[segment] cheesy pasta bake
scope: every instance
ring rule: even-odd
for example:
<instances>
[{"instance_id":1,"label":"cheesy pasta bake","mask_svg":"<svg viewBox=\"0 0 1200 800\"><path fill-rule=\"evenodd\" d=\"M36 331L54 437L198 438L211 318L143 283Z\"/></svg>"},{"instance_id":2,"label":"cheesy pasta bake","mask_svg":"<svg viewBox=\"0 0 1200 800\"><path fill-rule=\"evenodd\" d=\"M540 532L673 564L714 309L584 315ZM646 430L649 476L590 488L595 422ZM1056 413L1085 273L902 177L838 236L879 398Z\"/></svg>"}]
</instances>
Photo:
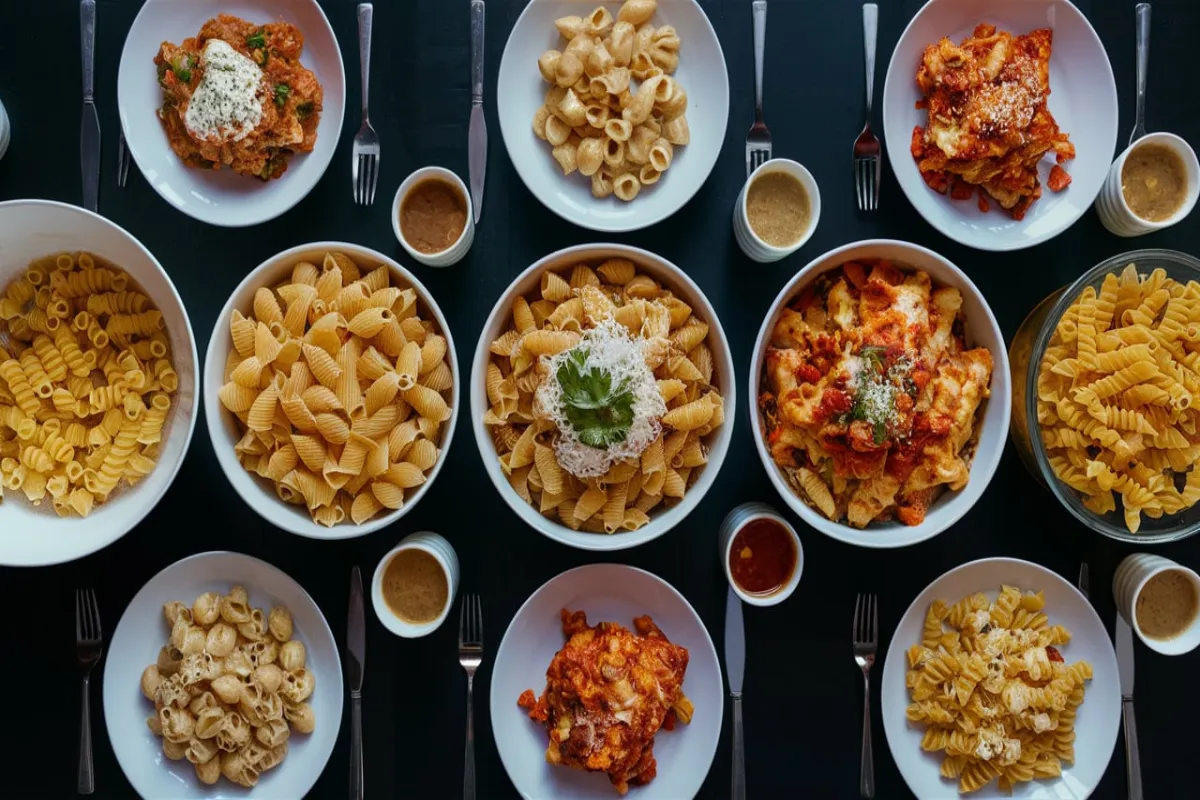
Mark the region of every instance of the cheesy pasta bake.
<instances>
[{"instance_id":1,"label":"cheesy pasta bake","mask_svg":"<svg viewBox=\"0 0 1200 800\"><path fill-rule=\"evenodd\" d=\"M440 459L443 427L453 412L448 402L453 382L446 338L438 332L412 287L393 286L388 266L381 265L365 273L343 253L325 253L321 265L299 260L285 283L256 290L249 316L235 308L231 318L232 347L218 399L237 418L244 435L234 448L240 463L249 471L273 483L282 501L305 507L316 523L330 527L347 520L360 525L385 509L399 509Z\"/></svg>"},{"instance_id":2,"label":"cheesy pasta bake","mask_svg":"<svg viewBox=\"0 0 1200 800\"><path fill-rule=\"evenodd\" d=\"M800 497L828 518L862 528L873 521L896 519L907 526L921 524L931 504L944 489L959 490L967 484L980 409L988 396L993 360L986 348L968 349L964 341L960 291L952 287L933 287L927 272L903 270L884 258L847 263L820 276L784 308L772 332L764 362L759 401L770 454Z\"/></svg>"},{"instance_id":3,"label":"cheesy pasta bake","mask_svg":"<svg viewBox=\"0 0 1200 800\"><path fill-rule=\"evenodd\" d=\"M975 792L997 778L1001 790L1008 792L1018 783L1060 776L1063 764L1074 764L1075 718L1093 671L1088 661L1067 664L1058 648L1070 642L1070 631L1048 622L1043 595L1005 585L993 602L982 592L964 597L951 606L941 599L934 601L926 614L921 643L908 648L906 682L912 701L905 712L909 721L925 728L921 746L924 751L944 753L941 776L957 781L959 793Z\"/></svg>"},{"instance_id":4,"label":"cheesy pasta bake","mask_svg":"<svg viewBox=\"0 0 1200 800\"><path fill-rule=\"evenodd\" d=\"M202 784L216 784L222 777L242 787L254 788L261 774L283 763L292 732L309 735L315 728L315 716L309 700L315 689L315 674L306 667L306 646L294 637L292 615L286 607L275 607L268 612L250 606L245 588L234 585L226 595L210 592L199 595L190 606L176 600L162 606L170 633L154 664L147 666L140 677L143 697L154 703L154 713L145 721L153 733L162 738L163 753L169 760L189 760Z\"/></svg>"},{"instance_id":5,"label":"cheesy pasta bake","mask_svg":"<svg viewBox=\"0 0 1200 800\"><path fill-rule=\"evenodd\" d=\"M573 530L610 533L634 530L646 524L654 507L679 501L707 463L707 437L724 422L724 402L715 378L708 323L694 315L690 306L625 259L616 258L592 267L582 263L562 272L544 271L536 297L517 296L511 308L511 324L489 347L491 355L484 378L489 406L483 421L491 430L503 471L518 496Z\"/></svg>"},{"instance_id":6,"label":"cheesy pasta bake","mask_svg":"<svg viewBox=\"0 0 1200 800\"><path fill-rule=\"evenodd\" d=\"M533 720L543 723L548 733L547 763L606 773L619 794L626 794L630 786L646 785L656 776L657 766L653 751L655 736L660 729L673 730L676 722L690 723L695 708L681 689L690 657L687 649L671 643L648 615L634 619L635 632L611 621L588 627L585 611L561 610L562 630L568 641L550 662L543 694L536 698L532 690L525 690L517 701Z\"/></svg>"},{"instance_id":7,"label":"cheesy pasta bake","mask_svg":"<svg viewBox=\"0 0 1200 800\"><path fill-rule=\"evenodd\" d=\"M173 400L179 386L162 314L122 269L85 252L56 254L35 261L0 294L0 500L6 490L22 494L36 506L48 497L57 515L85 517L125 487L136 484L153 471Z\"/></svg>"}]
</instances>

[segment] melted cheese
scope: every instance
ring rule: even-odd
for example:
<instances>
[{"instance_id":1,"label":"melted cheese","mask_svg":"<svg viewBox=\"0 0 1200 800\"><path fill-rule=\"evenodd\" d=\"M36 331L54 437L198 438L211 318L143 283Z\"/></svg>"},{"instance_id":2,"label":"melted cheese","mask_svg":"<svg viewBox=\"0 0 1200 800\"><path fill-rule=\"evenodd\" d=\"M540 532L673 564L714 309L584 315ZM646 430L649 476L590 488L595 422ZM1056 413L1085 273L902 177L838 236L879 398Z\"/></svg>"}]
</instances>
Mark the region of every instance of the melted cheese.
<instances>
[{"instance_id":1,"label":"melted cheese","mask_svg":"<svg viewBox=\"0 0 1200 800\"><path fill-rule=\"evenodd\" d=\"M199 139L211 141L238 141L246 137L258 126L263 114L263 72L253 61L235 50L225 41L213 38L207 41L200 58L202 77L191 98L185 114L185 123L190 133Z\"/></svg>"}]
</instances>

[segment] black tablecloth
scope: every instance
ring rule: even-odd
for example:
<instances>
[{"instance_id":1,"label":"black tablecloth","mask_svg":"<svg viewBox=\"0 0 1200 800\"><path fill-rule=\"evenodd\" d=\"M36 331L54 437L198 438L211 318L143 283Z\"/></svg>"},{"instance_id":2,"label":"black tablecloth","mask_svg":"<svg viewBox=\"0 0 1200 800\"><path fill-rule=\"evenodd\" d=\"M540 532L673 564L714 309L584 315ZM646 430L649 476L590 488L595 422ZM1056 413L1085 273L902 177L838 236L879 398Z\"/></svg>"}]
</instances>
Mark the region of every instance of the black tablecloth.
<instances>
[{"instance_id":1,"label":"black tablecloth","mask_svg":"<svg viewBox=\"0 0 1200 800\"><path fill-rule=\"evenodd\" d=\"M96 45L96 95L104 137L100 211L141 239L166 267L188 307L202 355L218 311L243 275L264 259L294 244L324 239L353 241L391 254L415 271L438 298L458 343L464 375L486 314L512 278L536 258L567 245L610 239L654 250L690 272L716 307L733 348L742 393L753 339L772 297L803 263L832 247L871 236L907 239L939 251L964 269L983 291L1008 338L1038 300L1106 257L1144 245L1200 252L1199 218L1131 243L1106 233L1092 211L1054 241L1014 254L990 254L961 247L937 233L917 215L885 168L880 212L859 214L853 206L850 145L861 126L862 42L858 2L771 0L764 101L777 155L806 163L820 184L824 206L820 227L803 250L775 266L756 265L739 253L730 228L730 208L745 178L743 140L753 115L750 0L704 0L728 61L732 110L722 156L706 184L678 214L649 230L609 238L564 223L538 202L516 176L502 144L494 94L500 56L522 1L490 0L487 23L487 117L492 138L484 215L470 255L455 267L441 271L412 264L393 237L389 214L394 188L415 167L438 163L467 176L468 4L465 0L376 2L371 106L384 151L378 201L366 210L351 203L350 140L359 123L355 3L323 0L346 62L348 107L335 160L312 193L282 218L250 229L220 229L192 221L160 199L133 168L126 189L116 187L117 67L125 35L140 5L136 0L99 0ZM216 464L202 418L178 479L156 510L134 531L102 552L70 564L44 569L0 570L0 669L24 676L30 691L5 690L0 722L5 751L0 797L65 797L73 794L78 699L72 637L73 587L95 585L109 634L136 590L158 570L188 554L226 548L265 558L308 589L343 641L351 564L370 574L381 555L412 530L435 529L454 543L462 562L462 586L485 597L486 642L493 651L516 608L546 579L598 556L552 543L519 522L486 478L464 409L445 469L418 509L385 531L342 542L309 541L274 530L236 496ZM984 497L959 523L935 540L898 552L851 548L800 525L807 565L797 593L779 608L746 610L747 657L745 715L748 785L752 797L854 798L858 783L862 681L846 640L856 591L880 593L881 653L905 608L928 582L967 559L1003 555L1032 559L1074 580L1081 559L1090 562L1094 603L1109 626L1115 610L1108 586L1118 560L1135 549L1091 534L1029 477L1010 448ZM460 794L465 696L453 624L420 641L393 638L368 611L368 658L364 691L366 789L368 797L454 798ZM72 0L6 1L0 11L0 94L13 122L12 148L0 163L0 199L35 197L80 202L78 12ZM646 568L678 587L696 608L721 648L726 585L715 552L716 525L732 505L755 498L783 508L753 451L744 396L740 396L733 445L714 488L685 522L654 543L601 557ZM1200 716L1200 651L1173 660L1137 646L1137 709L1146 797L1195 796L1189 722ZM1155 2L1147 128L1173 131L1200 146L1200 113L1191 84L1200 7L1189 0ZM1134 3L1084 0L1079 3L1109 50L1121 103L1120 143L1129 135L1134 97ZM483 798L514 796L493 742L488 711L488 658L476 683L477 781ZM97 797L133 797L106 738L99 691L92 692ZM920 2L887 0L880 4L876 107L891 51ZM313 797L344 797L350 756L345 724ZM881 799L910 796L889 754L876 710L875 769ZM725 797L730 779L728 713L725 731L700 796ZM1125 765L1120 739L1096 798L1124 797ZM1200 565L1200 538L1156 549L1194 567Z\"/></svg>"}]
</instances>

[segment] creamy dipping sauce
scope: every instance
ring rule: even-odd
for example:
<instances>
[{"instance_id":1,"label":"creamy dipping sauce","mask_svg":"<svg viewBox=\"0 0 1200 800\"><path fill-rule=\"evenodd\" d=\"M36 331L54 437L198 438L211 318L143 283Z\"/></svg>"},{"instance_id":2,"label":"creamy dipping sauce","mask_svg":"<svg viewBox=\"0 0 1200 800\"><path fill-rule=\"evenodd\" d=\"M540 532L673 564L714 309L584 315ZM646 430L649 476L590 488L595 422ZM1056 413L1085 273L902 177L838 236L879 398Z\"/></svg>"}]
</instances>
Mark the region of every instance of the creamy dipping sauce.
<instances>
[{"instance_id":1,"label":"creamy dipping sauce","mask_svg":"<svg viewBox=\"0 0 1200 800\"><path fill-rule=\"evenodd\" d=\"M1172 569L1158 573L1147 582L1138 595L1135 607L1136 620L1141 631L1146 637L1161 640L1173 639L1189 628L1200 610L1200 602L1194 585L1187 573Z\"/></svg>"},{"instance_id":2,"label":"creamy dipping sauce","mask_svg":"<svg viewBox=\"0 0 1200 800\"><path fill-rule=\"evenodd\" d=\"M418 252L429 254L444 251L456 242L466 226L466 203L458 187L440 178L431 178L419 182L409 190L402 200L399 217L401 232L405 240Z\"/></svg>"},{"instance_id":3,"label":"creamy dipping sauce","mask_svg":"<svg viewBox=\"0 0 1200 800\"><path fill-rule=\"evenodd\" d=\"M238 52L225 41L216 38L207 40L200 59L202 76L189 102L185 115L185 123L190 133L199 139L216 142L223 141L238 141L246 137L258 126L263 114L262 90L263 72L251 59Z\"/></svg>"},{"instance_id":4,"label":"creamy dipping sauce","mask_svg":"<svg viewBox=\"0 0 1200 800\"><path fill-rule=\"evenodd\" d=\"M811 202L806 190L799 180L785 172L770 172L755 179L748 189L746 199L747 216L750 227L757 236L769 245L782 248L794 245L803 237L809 226L811 218Z\"/></svg>"},{"instance_id":5,"label":"creamy dipping sauce","mask_svg":"<svg viewBox=\"0 0 1200 800\"><path fill-rule=\"evenodd\" d=\"M1130 209L1136 216L1151 222L1160 222L1169 219L1181 208L1187 196L1186 167L1181 157L1170 147L1151 143L1135 148L1127 157L1121 172L1122 191L1124 198Z\"/></svg>"},{"instance_id":6,"label":"creamy dipping sauce","mask_svg":"<svg viewBox=\"0 0 1200 800\"><path fill-rule=\"evenodd\" d=\"M426 551L414 548L401 551L392 558L385 570L382 583L382 593L387 606L399 618L410 623L421 624L433 621L441 615L448 602L448 584L446 574L440 563Z\"/></svg>"}]
</instances>

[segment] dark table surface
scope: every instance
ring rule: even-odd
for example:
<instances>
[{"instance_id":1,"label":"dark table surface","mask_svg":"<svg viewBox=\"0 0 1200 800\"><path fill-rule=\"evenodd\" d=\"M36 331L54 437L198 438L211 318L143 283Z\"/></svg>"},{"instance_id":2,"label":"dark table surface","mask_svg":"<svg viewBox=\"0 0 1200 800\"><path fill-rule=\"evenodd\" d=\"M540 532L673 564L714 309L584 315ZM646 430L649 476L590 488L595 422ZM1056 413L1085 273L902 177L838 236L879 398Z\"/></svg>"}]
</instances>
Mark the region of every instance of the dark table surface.
<instances>
[{"instance_id":1,"label":"dark table surface","mask_svg":"<svg viewBox=\"0 0 1200 800\"><path fill-rule=\"evenodd\" d=\"M728 61L732 112L722 156L701 191L675 216L649 230L609 238L564 223L538 202L516 176L501 141L493 93L500 55L523 1L489 1L486 93L491 145L484 215L469 256L449 270L413 265L393 237L389 216L393 190L414 167L437 163L467 176L468 8L467 0L402 0L376 3L372 107L383 150L379 198L371 209L353 205L347 167L359 109L349 101L335 161L310 195L283 217L250 229L217 229L184 217L159 198L133 168L126 189L116 187L118 61L138 0L98 0L96 95L104 137L100 212L138 236L163 263L185 301L202 349L224 300L249 270L278 251L309 240L347 240L387 252L412 269L437 297L457 339L464 372L486 315L508 282L534 259L566 245L613 239L654 250L690 272L716 307L734 350L741 392L753 339L773 295L803 264L829 248L862 238L894 237L929 246L961 266L985 294L1007 338L1038 300L1110 255L1151 245L1200 253L1199 218L1130 243L1105 232L1093 211L1051 242L1013 254L982 253L952 243L919 218L885 169L880 212L860 215L853 206L849 148L861 125L862 44L858 3L847 0L771 0L764 103L777 154L809 165L822 189L824 209L819 229L802 251L775 265L757 266L739 252L727 220L744 178L743 140L753 114L750 0L704 0ZM454 543L462 563L462 588L483 595L488 646L494 649L514 611L544 580L597 557L550 542L518 521L490 486L464 417L442 475L421 505L397 524L367 537L335 542L309 541L271 528L237 497L217 466L202 419L178 479L152 515L108 549L73 563L44 569L0 569L0 660L33 682L36 691L5 692L3 797L66 797L73 794L78 700L71 625L74 586L95 586L108 633L142 583L179 558L207 549L229 549L265 558L296 578L321 606L340 642L344 638L349 570L356 563L369 575L381 556L410 531L435 529ZM963 561L1001 555L1032 559L1074 581L1081 559L1090 563L1094 604L1109 626L1115 614L1109 584L1118 560L1136 549L1089 533L1025 472L1010 446L986 494L961 521L935 540L897 552L852 548L800 526L807 566L797 593L779 608L746 610L745 726L749 793L756 797L854 798L858 783L862 682L845 637L857 590L880 593L881 653L906 606L931 580ZM465 693L452 624L416 641L394 638L368 613L369 654L364 691L366 790L369 797L453 798L460 793ZM73 0L10 1L0 10L0 95L13 121L12 145L0 165L0 199L39 197L79 203L77 14ZM749 435L746 398L740 397L733 446L713 489L685 523L653 543L602 557L651 570L680 589L699 612L721 650L726 584L713 549L718 521L733 505L755 498L784 507L768 482ZM1181 723L1200 716L1199 651L1173 660L1137 646L1137 708L1146 797L1195 796L1191 737ZM1155 2L1147 128L1173 131L1200 146L1200 105L1179 77L1192 68L1200 6L1188 0ZM1082 0L1079 4L1110 52L1120 100L1120 143L1133 125L1134 2ZM480 797L515 796L493 743L488 710L489 665L486 657L476 685L477 770ZM97 797L133 797L107 741L99 690L92 697ZM344 51L348 98L358 98L355 4L349 0L321 0ZM880 2L877 101L891 50L920 1ZM311 797L345 797L349 758L348 723ZM875 769L880 798L911 796L889 754L876 710ZM700 797L725 797L730 781L728 713L725 730ZM1125 762L1120 739L1096 798L1125 797ZM1157 553L1200 567L1200 538L1157 548ZM16 736L18 719L31 722L30 736Z\"/></svg>"}]
</instances>

